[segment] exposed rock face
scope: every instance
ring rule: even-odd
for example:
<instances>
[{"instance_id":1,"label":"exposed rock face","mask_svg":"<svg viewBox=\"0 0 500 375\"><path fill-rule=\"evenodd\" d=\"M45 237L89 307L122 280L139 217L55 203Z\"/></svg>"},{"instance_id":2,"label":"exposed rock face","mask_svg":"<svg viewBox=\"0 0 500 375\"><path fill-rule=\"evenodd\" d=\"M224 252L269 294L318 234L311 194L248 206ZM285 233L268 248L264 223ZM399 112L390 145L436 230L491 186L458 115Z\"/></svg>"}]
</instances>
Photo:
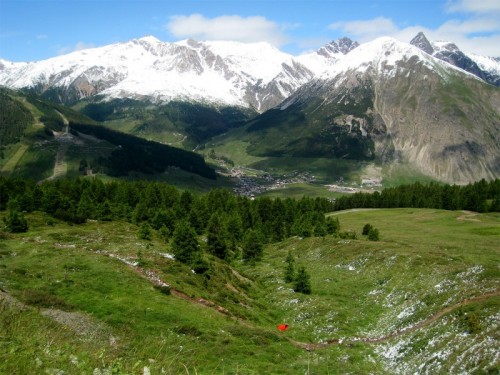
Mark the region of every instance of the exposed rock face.
<instances>
[{"instance_id":1,"label":"exposed rock face","mask_svg":"<svg viewBox=\"0 0 500 375\"><path fill-rule=\"evenodd\" d=\"M445 182L463 184L484 178L491 179L500 176L500 90L422 53L417 49L389 39L371 42L371 46L362 46L345 57L352 60L328 79L315 80L300 89L282 104L283 118L303 116L303 123L312 127L322 123L324 135L343 126L349 136L344 141L356 139L358 145L365 145L358 154L344 157L369 158L370 142L373 142L373 157L384 163L403 163L415 167L424 174ZM332 140L324 137L315 139L317 143L325 139L333 145ZM278 120L273 126L284 126ZM259 118L253 127L259 128ZM323 156L328 156L327 151L323 151ZM297 140L289 144L299 144Z\"/></svg>"},{"instance_id":2,"label":"exposed rock face","mask_svg":"<svg viewBox=\"0 0 500 375\"><path fill-rule=\"evenodd\" d=\"M487 82L496 86L500 86L500 63L496 70L490 70L486 67L482 67L472 58L460 50L456 44L449 42L435 42L431 43L421 31L409 43L430 55L466 71L478 77ZM494 61L499 62L492 59L491 64L494 64Z\"/></svg>"},{"instance_id":3,"label":"exposed rock face","mask_svg":"<svg viewBox=\"0 0 500 375\"><path fill-rule=\"evenodd\" d=\"M345 55L351 51L355 48L359 46L359 42L353 41L350 38L344 37L337 40L338 41L333 41L324 46L319 49L317 53L323 56L328 57L339 54Z\"/></svg>"},{"instance_id":4,"label":"exposed rock face","mask_svg":"<svg viewBox=\"0 0 500 375\"><path fill-rule=\"evenodd\" d=\"M425 52L431 55L435 52L430 42L423 33L424 32L419 32L409 43L413 45Z\"/></svg>"}]
</instances>

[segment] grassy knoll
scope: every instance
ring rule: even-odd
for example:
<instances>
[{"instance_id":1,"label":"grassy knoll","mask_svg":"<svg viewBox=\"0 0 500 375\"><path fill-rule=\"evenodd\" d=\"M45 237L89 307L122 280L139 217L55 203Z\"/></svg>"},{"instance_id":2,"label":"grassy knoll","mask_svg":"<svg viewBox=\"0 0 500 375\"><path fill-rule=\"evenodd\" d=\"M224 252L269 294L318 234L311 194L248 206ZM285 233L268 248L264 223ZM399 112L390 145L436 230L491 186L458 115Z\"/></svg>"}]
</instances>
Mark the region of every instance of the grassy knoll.
<instances>
[{"instance_id":1,"label":"grassy knoll","mask_svg":"<svg viewBox=\"0 0 500 375\"><path fill-rule=\"evenodd\" d=\"M133 224L118 222L93 222L71 226L38 213L27 215L31 230L22 234L0 233L0 373L18 374L64 370L67 374L96 373L141 373L146 366L152 374L165 373L288 374L401 373L427 372L431 373L482 372L498 370L498 314L500 310L500 297L490 297L459 306L460 301L500 290L499 215L416 209L337 211L342 231L351 230L358 232L357 241L328 236L324 238L293 238L266 247L263 259L253 265L236 260L230 265L210 257L209 277L192 273L189 268L169 258L170 246L155 237L150 241L136 239L138 228ZM287 253L292 252L297 265L304 265L311 277L313 294L309 295L294 293L291 285L282 281ZM385 336L413 326L451 305L451 310L434 322L414 331L390 338ZM371 242L361 235L362 226L368 222L380 230L380 242ZM331 339L341 339L341 345L311 346L310 352L300 348L309 344L327 343ZM171 294L154 287L155 277L171 285ZM289 330L280 334L275 327L281 323L290 324ZM365 338L385 338L378 343L367 343Z\"/></svg>"}]
</instances>

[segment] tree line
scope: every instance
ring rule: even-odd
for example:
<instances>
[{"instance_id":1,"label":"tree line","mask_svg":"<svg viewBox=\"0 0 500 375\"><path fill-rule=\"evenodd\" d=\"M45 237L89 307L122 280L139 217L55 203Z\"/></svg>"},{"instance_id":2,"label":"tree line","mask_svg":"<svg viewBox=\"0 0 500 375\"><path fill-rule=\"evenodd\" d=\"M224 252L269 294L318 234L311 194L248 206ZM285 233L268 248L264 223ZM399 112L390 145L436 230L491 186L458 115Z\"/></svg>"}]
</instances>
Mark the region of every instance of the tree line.
<instances>
[{"instance_id":1,"label":"tree line","mask_svg":"<svg viewBox=\"0 0 500 375\"><path fill-rule=\"evenodd\" d=\"M166 240L172 237L179 228L197 235L206 235L209 251L223 260L242 255L238 253L244 244L247 258L258 258L261 252L256 244L263 244L280 241L291 236L323 236L337 232L339 228L338 220L325 217L325 213L333 210L333 203L323 198L282 199L258 198L252 201L249 197L236 196L227 189L215 189L204 195L180 190L166 183L145 181L118 181L105 183L98 179L66 179L46 181L40 184L28 179L0 177L0 210L13 210L17 212L43 211L56 218L77 224L82 223L89 219L106 221L117 220L125 220L141 226L146 239L148 231L156 231Z\"/></svg>"},{"instance_id":2,"label":"tree line","mask_svg":"<svg viewBox=\"0 0 500 375\"><path fill-rule=\"evenodd\" d=\"M348 196L343 196L337 199L334 206L334 210L341 210L357 208L401 208L405 207L420 208L430 208L450 210L467 210L481 212L500 212L500 179L496 179L488 182L483 179L479 181L468 185L461 186L433 183L425 184L417 183L384 189L380 192L368 193L359 192Z\"/></svg>"}]
</instances>

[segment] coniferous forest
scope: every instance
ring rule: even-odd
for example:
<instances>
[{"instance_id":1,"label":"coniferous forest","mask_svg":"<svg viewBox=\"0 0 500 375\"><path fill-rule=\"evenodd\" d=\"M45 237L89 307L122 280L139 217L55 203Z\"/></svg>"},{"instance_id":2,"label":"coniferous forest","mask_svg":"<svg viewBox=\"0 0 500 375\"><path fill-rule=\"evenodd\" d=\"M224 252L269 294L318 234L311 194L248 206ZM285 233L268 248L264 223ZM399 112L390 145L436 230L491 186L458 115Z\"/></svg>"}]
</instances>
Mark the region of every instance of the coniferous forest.
<instances>
[{"instance_id":1,"label":"coniferous forest","mask_svg":"<svg viewBox=\"0 0 500 375\"><path fill-rule=\"evenodd\" d=\"M23 217L24 212L41 211L61 220L76 224L91 220L109 221L120 220L131 222L140 226L140 233L146 239L154 229L166 241L173 238L173 247L178 249L177 258L189 263L198 263L198 235L207 234L207 251L220 258L228 260L238 256L244 259L258 259L261 254L261 244L277 242L292 236L308 237L339 233L339 220L324 216L326 212L356 208L386 208L407 207L455 210L469 210L481 212L500 211L500 179L489 182L484 180L465 186L455 186L435 184L422 185L418 183L385 189L380 193L359 193L341 197L334 201L325 198L273 199L262 197L255 199L233 195L229 190L215 189L204 195L179 190L171 185L159 182L136 181L132 182L122 181L105 183L98 179L64 179L47 181L39 184L29 179L1 177L0 182L0 210L9 210L7 228L11 231L24 231L29 228Z\"/></svg>"}]
</instances>

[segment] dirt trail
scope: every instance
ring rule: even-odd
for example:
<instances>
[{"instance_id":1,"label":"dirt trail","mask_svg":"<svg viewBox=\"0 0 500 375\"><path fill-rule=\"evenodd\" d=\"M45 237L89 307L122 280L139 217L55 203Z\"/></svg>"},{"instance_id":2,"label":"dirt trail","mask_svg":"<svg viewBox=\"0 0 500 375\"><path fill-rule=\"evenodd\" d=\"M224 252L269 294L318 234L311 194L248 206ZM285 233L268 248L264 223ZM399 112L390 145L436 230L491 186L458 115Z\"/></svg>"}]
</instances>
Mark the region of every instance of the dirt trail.
<instances>
[{"instance_id":1,"label":"dirt trail","mask_svg":"<svg viewBox=\"0 0 500 375\"><path fill-rule=\"evenodd\" d=\"M301 342L284 336L289 342L295 346L306 350L311 351L333 345L349 345L357 342L372 343L378 343L385 342L394 338L405 335L430 325L445 315L459 308L472 303L483 301L489 298L500 296L500 290L496 290L479 296L469 298L438 311L424 320L410 327L395 331L386 335L378 337L357 337L341 339L337 338L329 339L321 343L311 343ZM215 303L201 298L194 298L177 289L170 287L171 294L186 301L202 305L234 319L241 324L251 328L255 328L254 326L242 319L232 315L230 311ZM157 285L171 285L160 279L154 272L145 270L128 262L124 262L137 273L151 282ZM101 253L105 255L112 256L109 254Z\"/></svg>"},{"instance_id":2,"label":"dirt trail","mask_svg":"<svg viewBox=\"0 0 500 375\"><path fill-rule=\"evenodd\" d=\"M456 220L465 221L470 221L479 222L480 220L476 218L475 217L479 215L477 212L469 211L465 211L465 210L461 212L464 214L456 218Z\"/></svg>"},{"instance_id":3,"label":"dirt trail","mask_svg":"<svg viewBox=\"0 0 500 375\"><path fill-rule=\"evenodd\" d=\"M325 342L316 344L314 343L308 343L298 342L290 340L294 345L310 351L313 350L326 347L332 345L341 345L339 344L349 345L357 342L372 343L380 343L385 342L397 337L405 335L430 325L445 315L459 308L472 303L483 301L490 298L500 296L500 290L496 290L496 291L484 294L480 296L472 297L455 304L447 307L435 313L426 319L410 327L392 332L384 336L376 337L357 337L340 340L341 339L330 339Z\"/></svg>"},{"instance_id":4,"label":"dirt trail","mask_svg":"<svg viewBox=\"0 0 500 375\"><path fill-rule=\"evenodd\" d=\"M66 154L70 144L72 140L72 136L69 132L69 122L65 116L61 112L56 111L61 117L64 123L64 127L62 132L54 132L55 138L59 143L59 147L57 152L54 166L53 173L48 179L49 180L61 177L64 177L67 173L67 169Z\"/></svg>"}]
</instances>

